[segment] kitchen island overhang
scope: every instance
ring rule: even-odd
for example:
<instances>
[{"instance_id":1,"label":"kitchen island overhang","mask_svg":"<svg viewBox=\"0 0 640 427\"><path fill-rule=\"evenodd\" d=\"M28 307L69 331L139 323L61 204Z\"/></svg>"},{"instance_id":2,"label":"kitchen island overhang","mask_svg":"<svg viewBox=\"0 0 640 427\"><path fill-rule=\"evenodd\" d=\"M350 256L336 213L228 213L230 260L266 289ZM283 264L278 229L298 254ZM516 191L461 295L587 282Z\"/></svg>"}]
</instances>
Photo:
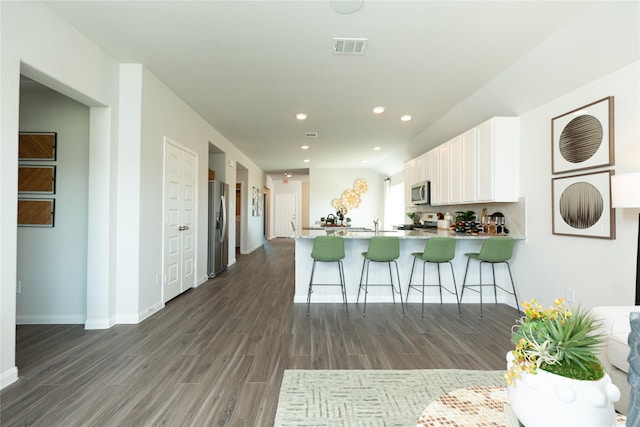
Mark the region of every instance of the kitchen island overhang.
<instances>
[{"instance_id":1,"label":"kitchen island overhang","mask_svg":"<svg viewBox=\"0 0 640 427\"><path fill-rule=\"evenodd\" d=\"M400 277L403 299L407 294L408 283L414 258L411 253L423 251L428 239L441 236L456 238L456 255L452 261L459 295L461 291L467 260L466 253L479 251L485 239L494 235L474 235L466 233L456 233L445 230L406 230L373 232L366 230L352 230L343 228L326 230L302 230L295 237L295 286L294 303L307 303L309 280L313 261L310 255L315 237L330 234L338 235L344 238L345 254L343 261L348 304L356 303L363 262L362 253L367 251L370 239L375 236L397 236L400 240L400 256L397 261ZM314 287L311 303L343 303L342 295L339 287ZM316 263L314 282L321 283L339 283L338 271L334 263ZM393 296L390 287L369 287L367 303L393 303ZM389 283L389 269L386 263L371 263L369 270L369 283ZM516 240L516 247L510 263L516 286L518 290L518 246L527 242L524 236L508 235ZM437 287L425 288L425 303L440 303L440 294ZM425 284L437 284L438 280L436 264L427 264L426 269L426 277ZM495 268L497 285L510 283L507 268ZM469 268L468 284L479 284L477 263L473 262ZM515 308L515 302L512 295L498 291L498 303L505 303ZM480 303L480 297L477 292L465 292L462 303ZM441 266L443 285L453 290L452 275ZM412 283L422 284L422 262L417 262ZM421 294L413 290L409 293L408 304L421 303ZM494 299L493 290L485 288L483 294L483 303L492 303ZM491 266L485 265L483 269L483 283L491 283ZM456 303L455 295L443 292L443 303ZM359 301L363 304L363 294Z\"/></svg>"}]
</instances>

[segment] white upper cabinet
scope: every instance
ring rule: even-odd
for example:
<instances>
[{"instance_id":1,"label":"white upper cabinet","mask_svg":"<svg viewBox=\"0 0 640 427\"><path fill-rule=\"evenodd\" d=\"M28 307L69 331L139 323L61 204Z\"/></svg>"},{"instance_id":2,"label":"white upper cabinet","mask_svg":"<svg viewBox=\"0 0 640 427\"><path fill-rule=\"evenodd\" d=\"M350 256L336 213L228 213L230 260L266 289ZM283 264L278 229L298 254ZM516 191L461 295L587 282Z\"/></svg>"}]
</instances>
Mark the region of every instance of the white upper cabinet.
<instances>
[{"instance_id":1,"label":"white upper cabinet","mask_svg":"<svg viewBox=\"0 0 640 427\"><path fill-rule=\"evenodd\" d=\"M463 202L463 159L464 155L462 147L462 137L458 136L446 143L448 145L449 159L449 203L459 203ZM447 178L443 176L442 179Z\"/></svg>"},{"instance_id":2,"label":"white upper cabinet","mask_svg":"<svg viewBox=\"0 0 640 427\"><path fill-rule=\"evenodd\" d=\"M440 180L439 178L440 174L440 157L438 148L429 151L430 169L430 175L431 185L430 190L431 204L438 204L438 200L440 200L440 188L439 184Z\"/></svg>"},{"instance_id":3,"label":"white upper cabinet","mask_svg":"<svg viewBox=\"0 0 640 427\"><path fill-rule=\"evenodd\" d=\"M405 205L410 207L411 203L411 187L415 182L415 160L411 160L405 164L404 177L405 186L404 184L405 191Z\"/></svg>"},{"instance_id":4,"label":"white upper cabinet","mask_svg":"<svg viewBox=\"0 0 640 427\"><path fill-rule=\"evenodd\" d=\"M462 134L460 138L460 144L462 147L462 158L461 163L462 167L462 203L474 203L478 198L476 197L478 185L477 179L478 165L478 161L476 139L477 130L474 128Z\"/></svg>"},{"instance_id":5,"label":"white upper cabinet","mask_svg":"<svg viewBox=\"0 0 640 427\"><path fill-rule=\"evenodd\" d=\"M410 185L431 180L431 201L433 205L466 204L481 202L517 202L519 194L519 117L494 117L407 163L405 170L405 184L410 197Z\"/></svg>"},{"instance_id":6,"label":"white upper cabinet","mask_svg":"<svg viewBox=\"0 0 640 427\"><path fill-rule=\"evenodd\" d=\"M476 202L518 202L519 190L519 117L495 117L476 127L476 155L477 159L476 184Z\"/></svg>"},{"instance_id":7,"label":"white upper cabinet","mask_svg":"<svg viewBox=\"0 0 640 427\"><path fill-rule=\"evenodd\" d=\"M449 145L446 143L439 146L434 150L437 154L438 160L435 174L432 173L431 187L432 191L431 198L432 205L444 205L450 203L450 158ZM434 186L436 190L434 195Z\"/></svg>"},{"instance_id":8,"label":"white upper cabinet","mask_svg":"<svg viewBox=\"0 0 640 427\"><path fill-rule=\"evenodd\" d=\"M430 174L429 153L425 153L415 159L415 183L419 183L431 180L430 179Z\"/></svg>"}]
</instances>

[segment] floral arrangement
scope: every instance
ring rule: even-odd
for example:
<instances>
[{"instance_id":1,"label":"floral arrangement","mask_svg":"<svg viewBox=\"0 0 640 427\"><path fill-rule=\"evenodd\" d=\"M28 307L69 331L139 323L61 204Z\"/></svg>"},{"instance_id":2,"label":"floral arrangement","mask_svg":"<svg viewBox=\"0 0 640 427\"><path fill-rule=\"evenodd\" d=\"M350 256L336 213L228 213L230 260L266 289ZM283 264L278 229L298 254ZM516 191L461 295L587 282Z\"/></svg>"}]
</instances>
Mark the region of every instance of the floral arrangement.
<instances>
[{"instance_id":1,"label":"floral arrangement","mask_svg":"<svg viewBox=\"0 0 640 427\"><path fill-rule=\"evenodd\" d=\"M511 352L512 362L505 376L507 383L513 385L523 372L534 374L538 368L565 377L583 380L596 380L604 376L604 370L596 354L604 342L604 336L598 333L599 324L593 315L588 311L578 308L572 311L565 303L564 299L555 299L552 307L545 310L535 299L528 302L523 302L524 314L512 328L512 342L516 348Z\"/></svg>"}]
</instances>

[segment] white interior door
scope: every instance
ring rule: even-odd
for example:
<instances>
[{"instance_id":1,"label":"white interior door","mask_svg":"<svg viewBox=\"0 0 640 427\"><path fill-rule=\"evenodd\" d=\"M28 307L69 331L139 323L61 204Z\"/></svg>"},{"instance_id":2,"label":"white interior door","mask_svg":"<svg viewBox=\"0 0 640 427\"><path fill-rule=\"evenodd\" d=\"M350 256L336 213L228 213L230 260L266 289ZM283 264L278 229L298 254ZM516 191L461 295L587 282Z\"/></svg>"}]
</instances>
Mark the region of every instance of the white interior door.
<instances>
[{"instance_id":1,"label":"white interior door","mask_svg":"<svg viewBox=\"0 0 640 427\"><path fill-rule=\"evenodd\" d=\"M297 202L295 193L277 193L275 196L275 233L276 237L290 237L295 234L295 233L292 227L292 222L297 225L296 212Z\"/></svg>"},{"instance_id":2,"label":"white interior door","mask_svg":"<svg viewBox=\"0 0 640 427\"><path fill-rule=\"evenodd\" d=\"M173 298L193 286L195 277L194 267L195 263L195 222L194 217L196 203L195 198L197 167L196 156L170 143L165 143L164 222L164 270L163 275L164 279L163 300L165 302Z\"/></svg>"}]
</instances>

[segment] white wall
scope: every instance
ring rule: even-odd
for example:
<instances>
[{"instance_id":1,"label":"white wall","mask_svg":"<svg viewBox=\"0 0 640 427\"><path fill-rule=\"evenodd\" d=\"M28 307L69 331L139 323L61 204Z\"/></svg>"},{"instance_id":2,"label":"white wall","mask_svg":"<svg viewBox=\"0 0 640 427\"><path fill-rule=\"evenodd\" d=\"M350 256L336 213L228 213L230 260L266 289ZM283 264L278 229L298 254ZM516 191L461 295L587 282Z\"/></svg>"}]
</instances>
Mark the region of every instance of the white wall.
<instances>
[{"instance_id":1,"label":"white wall","mask_svg":"<svg viewBox=\"0 0 640 427\"><path fill-rule=\"evenodd\" d=\"M616 241L551 235L551 143L550 126L551 118L610 95L615 96L615 124L616 174L640 170L640 156L638 145L640 139L638 103L640 99L638 61L640 57L640 2L596 2L583 13L446 114L415 139L426 150L493 116L500 115L516 115L521 117L520 165L520 192L526 199L527 243L517 245L512 264L520 299L536 298L544 305L550 304L555 297L565 296L566 288L575 289L576 301L584 306L633 304L635 289L635 263L638 211L630 209L616 211L617 228ZM556 88L556 96L543 99L538 88L543 86ZM507 93L518 92L519 98L495 98L496 87Z\"/></svg>"},{"instance_id":2,"label":"white wall","mask_svg":"<svg viewBox=\"0 0 640 427\"><path fill-rule=\"evenodd\" d=\"M527 245L521 245L514 264L517 272L517 280L521 299L537 298L541 302L550 303L555 297L565 297L567 287L575 290L576 302L588 307L599 305L633 305L635 292L635 271L637 247L638 209L616 209L616 240L611 240L553 235L551 225L551 188L550 119L559 115L608 96L615 96L615 164L613 168L616 174L640 171L640 63L636 62L561 97L521 116L521 159L520 166L521 194L527 198ZM595 170L605 170L611 168L599 168Z\"/></svg>"},{"instance_id":3,"label":"white wall","mask_svg":"<svg viewBox=\"0 0 640 427\"><path fill-rule=\"evenodd\" d=\"M373 228L373 220L378 219L382 220L384 216L383 187L385 176L372 169L323 169L311 168L309 172L309 191L310 195L309 220L310 225L329 214L335 214L337 210L332 207L331 203L334 198L340 198L345 190L352 189L355 182L359 179L364 179L368 184L368 191L362 195L362 202L359 208L348 211L347 216L352 218L352 226Z\"/></svg>"},{"instance_id":4,"label":"white wall","mask_svg":"<svg viewBox=\"0 0 640 427\"><path fill-rule=\"evenodd\" d=\"M15 353L17 233L17 164L19 77L22 73L90 107L88 203L87 227L86 328L106 328L116 323L138 321L161 305L160 287L156 285L156 273L161 270L162 200L162 140L166 136L198 153L198 228L202 231L206 222L206 186L209 142L213 143L235 162L240 160L248 171L248 185L262 188L264 173L251 161L156 78L142 67L134 64L122 66L42 4L30 2L0 2L0 141L0 242L0 388L17 380ZM245 238L250 248L258 248L262 243L261 216L247 221ZM197 277L202 281L206 276L206 231L198 234ZM132 115L118 114L121 105ZM227 175L235 177L235 167L230 167Z\"/></svg>"},{"instance_id":5,"label":"white wall","mask_svg":"<svg viewBox=\"0 0 640 427\"><path fill-rule=\"evenodd\" d=\"M135 129L131 139L139 138L140 154L140 163L129 170L140 182L140 199L122 198L121 215L125 216L128 211L140 211L138 221L139 235L122 234L120 238L124 241L130 240L131 245L139 247L139 251L126 259L121 259L122 268L129 264L132 272L137 265L139 277L134 278L133 289L138 300L136 312L130 313L119 310L118 315L122 322L138 322L163 306L161 286L156 285L156 276L162 272L163 184L163 158L165 138L196 154L198 158L197 198L198 202L196 217L197 233L196 286L207 280L208 170L210 162L209 143L215 140L215 145L222 149L221 145L226 142L225 152L221 165L236 156L242 157L243 164L248 166L248 181L260 182L263 175L261 170L233 147L174 93L143 66L127 64L124 68L133 68L135 72L123 76L121 84L141 93L141 111L136 107L123 106L124 114L139 118L140 128L139 135ZM216 176L226 176L231 189L235 187L235 167L228 170L216 170ZM230 239L230 263L234 263L234 240ZM253 223L249 221L248 240L252 245L255 239L251 238ZM235 221L229 223L230 238L235 236ZM230 209L235 210L235 198L230 198ZM130 289L122 292L132 293Z\"/></svg>"},{"instance_id":6,"label":"white wall","mask_svg":"<svg viewBox=\"0 0 640 427\"><path fill-rule=\"evenodd\" d=\"M117 150L118 80L118 65L114 60L43 5L30 2L0 2L0 141L0 233L0 317L0 387L18 379L15 364L16 278L17 248L16 240L17 188L17 152L20 72L72 98L92 107L90 111L87 261L87 325L107 325L115 310L115 287L113 281L115 268L113 239L111 231L115 221L114 206L115 185L113 179L117 166L113 160Z\"/></svg>"},{"instance_id":7,"label":"white wall","mask_svg":"<svg viewBox=\"0 0 640 427\"><path fill-rule=\"evenodd\" d=\"M26 194L22 197L42 197L55 199L55 217L54 228L28 227L17 227L17 280L21 282L21 293L16 296L17 324L60 324L69 323L84 324L86 318L87 236L87 227L89 136L89 108L63 95L44 87L35 87L27 83L20 93L20 130L28 132L57 131L56 162L22 162L26 165L56 165L56 191L54 195L37 196Z\"/></svg>"},{"instance_id":8,"label":"white wall","mask_svg":"<svg viewBox=\"0 0 640 427\"><path fill-rule=\"evenodd\" d=\"M225 153L209 153L209 161L208 165L209 169L215 171L215 179L222 182L227 182L227 161Z\"/></svg>"}]
</instances>

